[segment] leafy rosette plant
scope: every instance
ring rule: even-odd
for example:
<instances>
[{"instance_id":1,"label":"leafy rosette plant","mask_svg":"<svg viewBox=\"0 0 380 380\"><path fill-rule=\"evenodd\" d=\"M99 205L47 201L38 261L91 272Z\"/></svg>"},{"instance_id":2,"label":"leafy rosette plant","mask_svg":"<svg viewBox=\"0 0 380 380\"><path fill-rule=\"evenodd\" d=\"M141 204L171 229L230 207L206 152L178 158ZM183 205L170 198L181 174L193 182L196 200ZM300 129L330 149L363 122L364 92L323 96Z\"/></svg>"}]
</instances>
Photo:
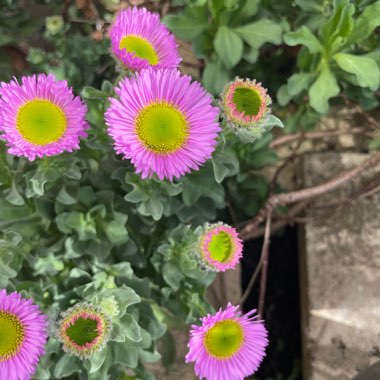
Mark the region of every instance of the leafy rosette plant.
<instances>
[{"instance_id":1,"label":"leafy rosette plant","mask_svg":"<svg viewBox=\"0 0 380 380\"><path fill-rule=\"evenodd\" d=\"M205 349L215 353L213 361L223 361L226 353L232 364L253 352L261 356L249 363L239 376L253 373L261 361L266 343L266 332L261 322L256 325L250 313L242 316L230 305L227 310L210 317L214 310L205 299L206 290L218 272L235 269L242 256L243 244L235 228L221 221L225 219L227 186L235 186L240 181L239 166L253 161L248 156L253 152L258 155L269 141L261 140L262 147L251 144L281 121L270 114L270 99L263 87L253 80L239 80L227 85L221 101L222 114L241 139L237 138L226 128L220 128L219 107L203 85L178 71L179 55L174 38L160 22L158 17L141 8L120 12L110 30L113 52L129 70L128 77L117 78L114 83L99 77L99 89L86 85L77 96L60 73L31 75L0 85L0 287L25 293L34 300L25 309L37 310L37 305L48 318L50 327L47 345L44 317L35 315L36 325L23 325L25 314L19 315L0 300L0 367L8 371L12 364L3 365L6 359L26 367L28 362L22 354L31 346L30 368L19 373L42 380L52 378L95 379L122 378L128 375L143 379L153 379L144 365L162 358L157 349L163 344L163 361L170 364L173 339L169 328L203 320L211 330L200 329L211 339ZM59 24L55 30L49 19L48 38L56 38L65 55L71 55L62 34L69 29ZM220 52L220 41L227 32L227 48L236 34L220 26L215 42ZM225 351L219 340L233 331L233 351ZM197 363L196 373L211 379L203 363ZM243 343L252 337L259 337L258 345ZM40 326L40 336L34 343L30 338ZM274 37L267 41L277 40L278 28L271 24ZM229 370L229 364L220 362L220 368ZM12 302L22 302L12 292ZM251 27L247 18L248 44ZM196 347L193 333L190 346ZM192 351L187 361L195 361ZM241 57L240 53L232 59L237 62Z\"/></svg>"},{"instance_id":2,"label":"leafy rosette plant","mask_svg":"<svg viewBox=\"0 0 380 380\"><path fill-rule=\"evenodd\" d=\"M280 104L285 105L292 99L297 99L307 92L311 107L316 111L323 114L329 110L329 99L338 96L343 87L348 93L349 97L359 101L366 109L378 103L373 92L379 88L380 80L379 58L376 52L368 52L366 43L374 31L380 24L380 2L376 1L360 12L350 0L334 0L332 13L329 18L324 20L317 31L313 32L305 24L295 31L287 33L284 37L285 42L290 46L302 45L302 49L298 58L298 66L300 71L292 75L285 84L279 89L278 98Z\"/></svg>"}]
</instances>

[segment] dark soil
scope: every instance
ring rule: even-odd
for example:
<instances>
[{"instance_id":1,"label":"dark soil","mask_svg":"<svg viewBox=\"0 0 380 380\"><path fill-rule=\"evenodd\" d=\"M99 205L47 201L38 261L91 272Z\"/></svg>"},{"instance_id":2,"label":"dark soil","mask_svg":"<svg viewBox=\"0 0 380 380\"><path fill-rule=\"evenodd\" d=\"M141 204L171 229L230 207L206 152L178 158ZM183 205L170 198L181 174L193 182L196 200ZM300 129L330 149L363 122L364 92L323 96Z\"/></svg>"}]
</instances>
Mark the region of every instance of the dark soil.
<instances>
[{"instance_id":1,"label":"dark soil","mask_svg":"<svg viewBox=\"0 0 380 380\"><path fill-rule=\"evenodd\" d=\"M301 357L300 297L299 292L299 272L297 238L297 229L288 227L280 234L271 236L270 253L264 316L266 328L269 332L269 344L266 357L261 365L259 370L253 378L263 380L297 380L302 379ZM242 285L243 291L248 283L251 275L254 271L259 260L263 242L263 238L250 241L245 244L244 255L242 262ZM244 312L256 308L258 304L259 283L259 278L244 306Z\"/></svg>"}]
</instances>

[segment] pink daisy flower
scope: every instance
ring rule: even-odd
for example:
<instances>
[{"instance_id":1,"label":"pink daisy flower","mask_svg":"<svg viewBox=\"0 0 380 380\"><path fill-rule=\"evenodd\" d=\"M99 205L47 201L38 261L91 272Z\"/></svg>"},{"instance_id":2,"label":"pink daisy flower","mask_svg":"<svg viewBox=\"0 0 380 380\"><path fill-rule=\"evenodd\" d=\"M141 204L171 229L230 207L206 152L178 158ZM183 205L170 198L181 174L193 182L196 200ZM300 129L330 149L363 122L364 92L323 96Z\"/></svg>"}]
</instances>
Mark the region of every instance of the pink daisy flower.
<instances>
[{"instance_id":1,"label":"pink daisy flower","mask_svg":"<svg viewBox=\"0 0 380 380\"><path fill-rule=\"evenodd\" d=\"M122 154L134 164L137 173L141 173L143 178L151 177L155 172L161 180L167 178L171 180L175 177L180 177L192 169L197 170L205 161L211 157L216 145L216 138L220 129L217 120L218 108L212 106L212 97L196 82L191 83L190 76L182 76L177 69L166 69L154 70L149 68L143 70L134 77L123 79L115 91L121 100L110 98L110 107L105 114L105 118L109 133L114 140L116 152Z\"/></svg>"},{"instance_id":2,"label":"pink daisy flower","mask_svg":"<svg viewBox=\"0 0 380 380\"><path fill-rule=\"evenodd\" d=\"M40 309L29 300L24 299L16 292L8 294L4 289L0 291L0 374L1 379L12 380L27 380L31 379L36 370L40 356L45 353L44 347L47 340L47 320L45 316L41 314Z\"/></svg>"},{"instance_id":3,"label":"pink daisy flower","mask_svg":"<svg viewBox=\"0 0 380 380\"><path fill-rule=\"evenodd\" d=\"M135 7L120 12L114 21L110 29L110 35L112 50L117 59L121 61L123 65L129 69L138 71L149 66L157 68L176 68L179 64L181 60L177 50L177 45L174 37L168 30L165 25L161 24L158 14L154 14L149 12L144 8L139 9Z\"/></svg>"},{"instance_id":4,"label":"pink daisy flower","mask_svg":"<svg viewBox=\"0 0 380 380\"><path fill-rule=\"evenodd\" d=\"M205 317L201 318L202 326L191 325L190 338L188 345L189 351L185 359L186 363L195 362L195 373L200 379L213 380L244 380L245 377L251 375L257 370L265 355L265 349L268 344L267 335L267 331L264 326L263 321L256 320L257 316L253 316L256 310L253 310L244 315L238 310L239 306L233 306L230 302L225 310L220 309L214 316L209 314Z\"/></svg>"},{"instance_id":5,"label":"pink daisy flower","mask_svg":"<svg viewBox=\"0 0 380 380\"><path fill-rule=\"evenodd\" d=\"M90 357L95 353L102 350L107 342L112 328L111 322L109 318L103 311L103 309L96 307L88 303L79 303L61 314L62 319L58 322L58 338L63 344L63 349L68 352L83 359Z\"/></svg>"},{"instance_id":6,"label":"pink daisy flower","mask_svg":"<svg viewBox=\"0 0 380 380\"><path fill-rule=\"evenodd\" d=\"M18 156L24 156L32 161L37 157L57 155L65 151L70 152L74 149L79 149L79 137L87 137L85 130L89 127L85 119L86 107L79 97L74 96L71 88L69 88L66 81L57 80L51 75L40 74L31 76L24 76L20 85L16 79L8 83L0 83L0 138L6 141L8 148L8 153Z\"/></svg>"},{"instance_id":7,"label":"pink daisy flower","mask_svg":"<svg viewBox=\"0 0 380 380\"><path fill-rule=\"evenodd\" d=\"M243 247L242 240L238 237L238 233L234 228L219 222L218 224L207 224L202 235L200 237L199 246L197 250L197 255L203 265L207 270L214 271L223 272L229 269L234 269L241 259Z\"/></svg>"}]
</instances>

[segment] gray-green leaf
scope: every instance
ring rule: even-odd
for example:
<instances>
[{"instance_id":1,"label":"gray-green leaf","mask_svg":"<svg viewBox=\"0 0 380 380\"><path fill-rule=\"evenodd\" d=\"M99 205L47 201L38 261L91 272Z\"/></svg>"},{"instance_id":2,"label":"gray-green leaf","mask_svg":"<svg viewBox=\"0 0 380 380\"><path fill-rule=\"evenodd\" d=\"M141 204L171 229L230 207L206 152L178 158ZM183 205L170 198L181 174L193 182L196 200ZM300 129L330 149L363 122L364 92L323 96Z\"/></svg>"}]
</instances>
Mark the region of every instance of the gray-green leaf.
<instances>
[{"instance_id":1,"label":"gray-green leaf","mask_svg":"<svg viewBox=\"0 0 380 380\"><path fill-rule=\"evenodd\" d=\"M80 369L77 358L68 354L62 354L64 355L60 358L55 367L54 374L56 378L61 378L66 377L80 371Z\"/></svg>"},{"instance_id":2,"label":"gray-green leaf","mask_svg":"<svg viewBox=\"0 0 380 380\"><path fill-rule=\"evenodd\" d=\"M207 19L207 14L204 7L194 6L193 7L189 6L182 15L168 15L164 17L163 21L174 34L178 37L185 40L192 40L199 36L208 26Z\"/></svg>"},{"instance_id":3,"label":"gray-green leaf","mask_svg":"<svg viewBox=\"0 0 380 380\"><path fill-rule=\"evenodd\" d=\"M333 58L337 63L341 69L347 72L355 75L361 87L367 87L374 91L379 87L380 73L379 69L375 61L369 57L359 56L343 53L339 53L333 56Z\"/></svg>"},{"instance_id":4,"label":"gray-green leaf","mask_svg":"<svg viewBox=\"0 0 380 380\"><path fill-rule=\"evenodd\" d=\"M243 43L239 35L232 30L225 26L220 26L217 31L214 42L214 46L217 53L227 68L232 68L238 63L242 56L243 52Z\"/></svg>"},{"instance_id":5,"label":"gray-green leaf","mask_svg":"<svg viewBox=\"0 0 380 380\"><path fill-rule=\"evenodd\" d=\"M230 80L229 72L222 64L220 60L215 62L208 62L203 72L202 77L202 81L205 87L211 92L215 94L219 94L222 90L226 83Z\"/></svg>"},{"instance_id":6,"label":"gray-green leaf","mask_svg":"<svg viewBox=\"0 0 380 380\"><path fill-rule=\"evenodd\" d=\"M348 38L347 45L355 43L360 41L369 37L376 27L380 26L380 0L375 3L367 6L362 13L357 19L355 23L351 34Z\"/></svg>"},{"instance_id":7,"label":"gray-green leaf","mask_svg":"<svg viewBox=\"0 0 380 380\"><path fill-rule=\"evenodd\" d=\"M294 96L298 95L301 91L308 89L313 80L315 76L314 73L294 73L288 80L287 86L287 90L290 96Z\"/></svg>"},{"instance_id":8,"label":"gray-green leaf","mask_svg":"<svg viewBox=\"0 0 380 380\"><path fill-rule=\"evenodd\" d=\"M266 19L261 19L263 20L256 21L234 29L250 46L257 49L261 47L264 43L269 42L275 44L280 44L282 39L282 28L276 23L270 20Z\"/></svg>"},{"instance_id":9,"label":"gray-green leaf","mask_svg":"<svg viewBox=\"0 0 380 380\"><path fill-rule=\"evenodd\" d=\"M122 333L129 339L135 342L139 342L142 340L141 331L140 327L132 315L128 313L126 313L120 320L120 324L122 328Z\"/></svg>"},{"instance_id":10,"label":"gray-green leaf","mask_svg":"<svg viewBox=\"0 0 380 380\"><path fill-rule=\"evenodd\" d=\"M317 79L313 84L309 90L310 104L316 111L322 113L326 113L329 107L328 100L332 97L337 96L340 90L335 77L330 70L328 66L325 66L321 71Z\"/></svg>"},{"instance_id":11,"label":"gray-green leaf","mask_svg":"<svg viewBox=\"0 0 380 380\"><path fill-rule=\"evenodd\" d=\"M284 39L285 43L290 46L303 45L307 47L311 53L317 53L323 51L323 47L319 41L306 26L302 26L301 28L294 32L290 32L284 35Z\"/></svg>"}]
</instances>

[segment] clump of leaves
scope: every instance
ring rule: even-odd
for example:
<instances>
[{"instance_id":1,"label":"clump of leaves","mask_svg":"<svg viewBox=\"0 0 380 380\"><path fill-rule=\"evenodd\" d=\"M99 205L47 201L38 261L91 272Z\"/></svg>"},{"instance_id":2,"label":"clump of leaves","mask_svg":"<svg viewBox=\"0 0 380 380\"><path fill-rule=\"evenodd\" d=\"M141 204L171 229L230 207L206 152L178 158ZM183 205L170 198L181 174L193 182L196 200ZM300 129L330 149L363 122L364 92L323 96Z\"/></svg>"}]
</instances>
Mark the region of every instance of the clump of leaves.
<instances>
[{"instance_id":1,"label":"clump of leaves","mask_svg":"<svg viewBox=\"0 0 380 380\"><path fill-rule=\"evenodd\" d=\"M354 97L367 108L378 104L373 92L378 89L380 77L380 55L375 51L370 52L372 40L377 38L372 33L380 23L380 2L378 1L361 10L357 8L348 0L334 0L332 13L329 19L321 23L317 33L313 33L305 24L296 31L285 34L284 41L290 46L302 45L297 60L297 64L300 71L293 74L279 90L278 99L281 105L287 105L293 98L296 102L307 92L311 107L319 113L326 113L329 108L329 99L335 97L341 92L341 88L346 91L349 97Z\"/></svg>"}]
</instances>

